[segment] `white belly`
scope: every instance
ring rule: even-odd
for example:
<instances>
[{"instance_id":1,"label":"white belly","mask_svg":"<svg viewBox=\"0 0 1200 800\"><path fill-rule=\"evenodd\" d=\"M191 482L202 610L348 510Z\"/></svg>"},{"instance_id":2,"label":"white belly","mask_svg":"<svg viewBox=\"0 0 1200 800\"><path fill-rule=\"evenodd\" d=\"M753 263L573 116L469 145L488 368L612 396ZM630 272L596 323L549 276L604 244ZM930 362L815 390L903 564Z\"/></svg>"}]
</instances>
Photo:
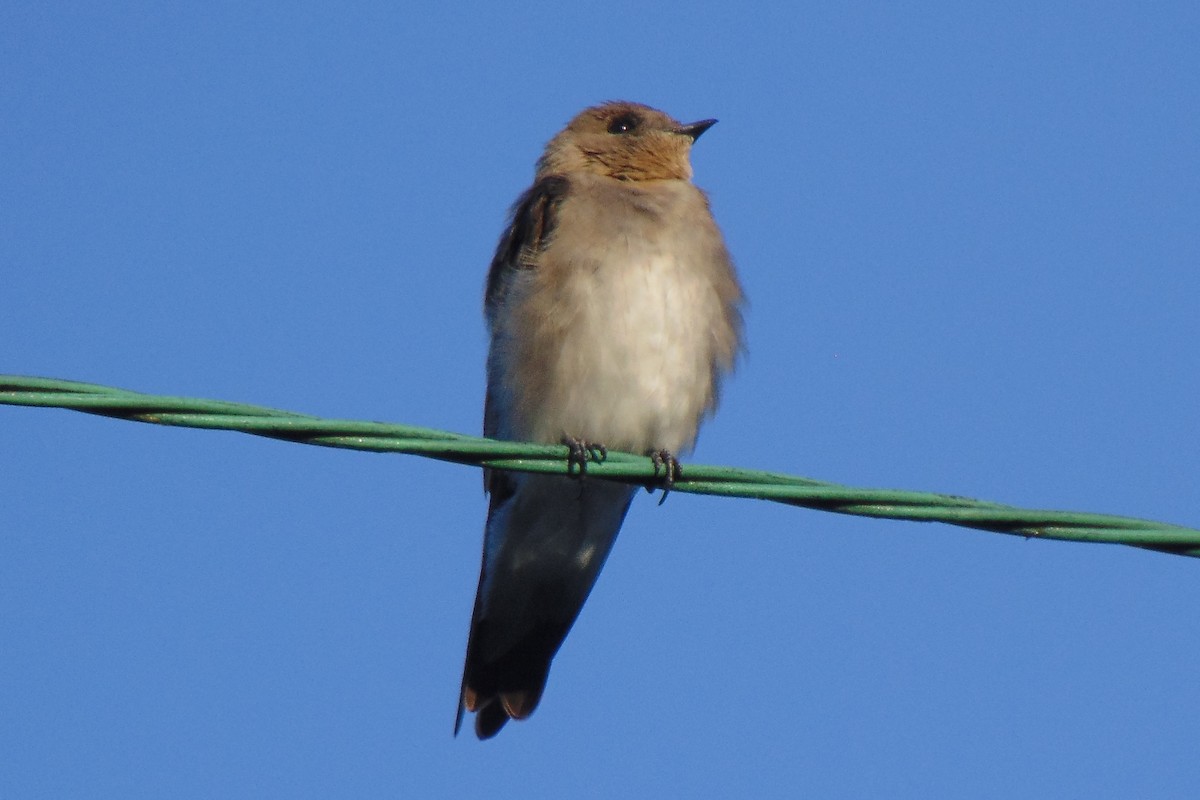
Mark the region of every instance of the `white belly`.
<instances>
[{"instance_id":1,"label":"white belly","mask_svg":"<svg viewBox=\"0 0 1200 800\"><path fill-rule=\"evenodd\" d=\"M713 381L711 325L720 316L711 284L679 258L653 251L635 254L622 265L607 264L589 274L574 276L568 303L575 311L571 324L563 331L546 396L535 414L536 439L556 440L564 434L599 442L616 449L639 451L664 448L677 453L692 447L701 415L710 402Z\"/></svg>"}]
</instances>

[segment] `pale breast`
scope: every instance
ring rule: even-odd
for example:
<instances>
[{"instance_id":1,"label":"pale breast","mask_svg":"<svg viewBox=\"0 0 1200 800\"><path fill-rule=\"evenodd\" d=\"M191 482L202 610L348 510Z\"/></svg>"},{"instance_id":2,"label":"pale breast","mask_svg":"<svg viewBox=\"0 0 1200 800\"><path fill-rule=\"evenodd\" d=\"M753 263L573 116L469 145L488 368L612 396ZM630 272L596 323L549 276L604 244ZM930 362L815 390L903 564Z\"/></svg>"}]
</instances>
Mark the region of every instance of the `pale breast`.
<instances>
[{"instance_id":1,"label":"pale breast","mask_svg":"<svg viewBox=\"0 0 1200 800\"><path fill-rule=\"evenodd\" d=\"M686 191L657 196L640 193L614 199L602 193L564 202L556 235L538 267L525 273L512 289L509 376L516 436L555 442L565 435L601 442L612 448L636 451L661 448L683 453L692 446L700 420L713 403L716 378L736 344L727 301L722 298L721 280L732 280L724 248L700 193L684 183Z\"/></svg>"}]
</instances>

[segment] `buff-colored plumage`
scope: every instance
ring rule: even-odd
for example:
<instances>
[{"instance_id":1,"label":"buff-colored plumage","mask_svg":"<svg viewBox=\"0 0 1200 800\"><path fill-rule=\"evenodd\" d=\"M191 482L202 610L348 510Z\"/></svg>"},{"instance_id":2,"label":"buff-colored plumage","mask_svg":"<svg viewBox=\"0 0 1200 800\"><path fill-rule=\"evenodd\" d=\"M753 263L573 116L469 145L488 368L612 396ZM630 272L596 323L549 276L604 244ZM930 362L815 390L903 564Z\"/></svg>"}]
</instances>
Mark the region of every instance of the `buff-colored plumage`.
<instances>
[{"instance_id":1,"label":"buff-colored plumage","mask_svg":"<svg viewBox=\"0 0 1200 800\"><path fill-rule=\"evenodd\" d=\"M731 369L740 345L742 296L731 261L704 194L691 183L690 147L714 120L682 125L658 110L634 103L609 103L582 111L546 146L532 187L518 200L489 272L485 307L491 335L484 434L501 439L598 444L625 451L682 454L691 450L702 418L715 409L720 378ZM491 497L480 582L468 648L460 710L476 712L476 732L482 739L495 734L509 718L524 719L538 705L552 659L584 602L615 539L635 490L597 479L491 473L485 479Z\"/></svg>"}]
</instances>

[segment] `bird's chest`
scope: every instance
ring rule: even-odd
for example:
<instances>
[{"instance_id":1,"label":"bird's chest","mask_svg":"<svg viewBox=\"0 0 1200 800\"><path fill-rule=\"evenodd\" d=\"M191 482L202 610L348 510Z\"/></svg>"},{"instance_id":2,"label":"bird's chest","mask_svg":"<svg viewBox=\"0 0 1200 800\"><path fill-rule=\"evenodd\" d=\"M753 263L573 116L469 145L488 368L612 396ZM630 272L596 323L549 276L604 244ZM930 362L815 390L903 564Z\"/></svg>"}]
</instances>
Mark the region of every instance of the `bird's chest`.
<instances>
[{"instance_id":1,"label":"bird's chest","mask_svg":"<svg viewBox=\"0 0 1200 800\"><path fill-rule=\"evenodd\" d=\"M619 390L643 402L662 389L679 388L691 381L699 362L703 361L704 339L699 327L708 289L684 256L649 248L598 266L594 271L577 276L578 318L564 335L562 367L566 377L589 385L595 389Z\"/></svg>"},{"instance_id":2,"label":"bird's chest","mask_svg":"<svg viewBox=\"0 0 1200 800\"><path fill-rule=\"evenodd\" d=\"M715 313L712 288L686 248L672 247L651 241L635 246L623 241L598 257L592 256L572 264L557 286L546 288L553 299L544 306L548 314L535 350L548 356L538 360L545 371L544 392L533 400L538 438L555 439L565 434L600 441L614 448L640 450L650 448L684 449L691 443L699 417L711 393L712 370L709 328Z\"/></svg>"}]
</instances>

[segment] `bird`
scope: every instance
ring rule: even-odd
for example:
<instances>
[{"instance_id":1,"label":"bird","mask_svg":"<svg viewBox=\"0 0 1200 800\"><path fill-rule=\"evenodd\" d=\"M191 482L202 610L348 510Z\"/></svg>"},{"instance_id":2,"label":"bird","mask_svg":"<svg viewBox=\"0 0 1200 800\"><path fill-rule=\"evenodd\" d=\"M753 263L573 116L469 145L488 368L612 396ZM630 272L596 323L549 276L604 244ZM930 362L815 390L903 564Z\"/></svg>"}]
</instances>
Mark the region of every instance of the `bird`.
<instances>
[{"instance_id":1,"label":"bird","mask_svg":"<svg viewBox=\"0 0 1200 800\"><path fill-rule=\"evenodd\" d=\"M510 719L526 719L539 705L553 659L575 621L617 537L637 487L586 476L586 463L604 459L608 448L650 455L664 491L681 472L677 457L693 450L700 424L717 406L720 385L742 351L744 293L706 195L692 183L691 145L717 121L712 118L684 125L658 109L622 100L585 108L549 141L536 165L534 182L514 203L486 277L484 312L490 336L483 434L494 439L568 445L567 474L531 474L485 469L483 483L489 499L479 583L470 627L455 727L457 736L466 711L473 713L477 738L493 738Z\"/></svg>"}]
</instances>

